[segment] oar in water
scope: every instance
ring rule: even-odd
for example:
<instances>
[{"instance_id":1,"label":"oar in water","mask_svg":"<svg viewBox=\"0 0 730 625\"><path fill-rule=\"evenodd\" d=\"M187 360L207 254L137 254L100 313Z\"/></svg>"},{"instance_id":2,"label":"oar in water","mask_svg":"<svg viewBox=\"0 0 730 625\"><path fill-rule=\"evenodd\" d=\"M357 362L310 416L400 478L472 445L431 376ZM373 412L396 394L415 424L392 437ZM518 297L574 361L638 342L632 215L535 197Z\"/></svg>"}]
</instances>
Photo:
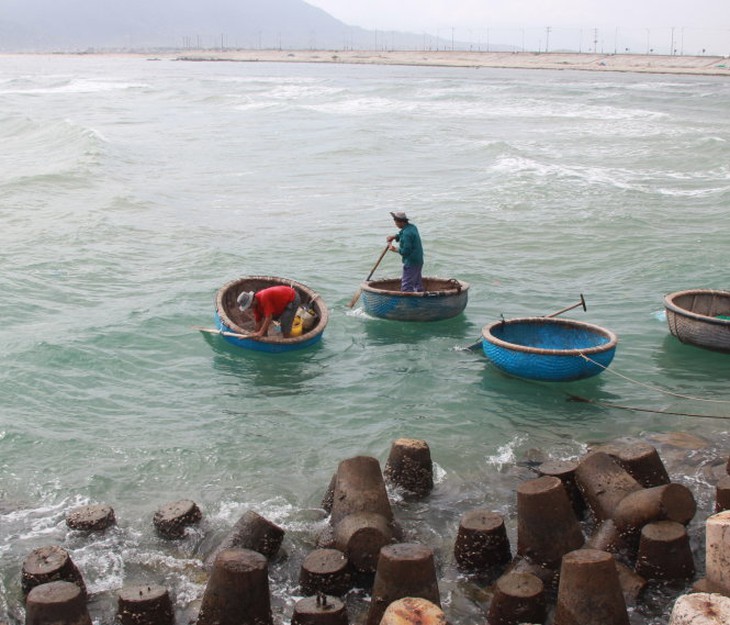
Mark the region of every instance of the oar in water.
<instances>
[{"instance_id":1,"label":"oar in water","mask_svg":"<svg viewBox=\"0 0 730 625\"><path fill-rule=\"evenodd\" d=\"M583 310L587 312L587 309L583 294L580 294L580 301L574 304L569 306L547 315L544 315L545 318L552 318L557 316L563 313L576 308L582 306ZM464 350L472 350L477 348L481 346L482 342L482 337L479 340L461 349Z\"/></svg>"},{"instance_id":2,"label":"oar in water","mask_svg":"<svg viewBox=\"0 0 730 625\"><path fill-rule=\"evenodd\" d=\"M555 317L563 313L576 308L579 306L582 306L583 310L587 312L587 309L583 294L580 294L580 301L573 305L564 308L551 314L545 315L545 317L550 318Z\"/></svg>"},{"instance_id":3,"label":"oar in water","mask_svg":"<svg viewBox=\"0 0 730 625\"><path fill-rule=\"evenodd\" d=\"M377 268L390 247L390 241L385 247L366 279L365 282L369 281ZM362 287L360 287L348 305L352 309L360 297L362 291Z\"/></svg>"},{"instance_id":4,"label":"oar in water","mask_svg":"<svg viewBox=\"0 0 730 625\"><path fill-rule=\"evenodd\" d=\"M251 338L251 335L247 334L242 334L226 331L221 330L217 328L210 328L198 326L192 326L192 328L201 332L236 338L244 339Z\"/></svg>"}]
</instances>

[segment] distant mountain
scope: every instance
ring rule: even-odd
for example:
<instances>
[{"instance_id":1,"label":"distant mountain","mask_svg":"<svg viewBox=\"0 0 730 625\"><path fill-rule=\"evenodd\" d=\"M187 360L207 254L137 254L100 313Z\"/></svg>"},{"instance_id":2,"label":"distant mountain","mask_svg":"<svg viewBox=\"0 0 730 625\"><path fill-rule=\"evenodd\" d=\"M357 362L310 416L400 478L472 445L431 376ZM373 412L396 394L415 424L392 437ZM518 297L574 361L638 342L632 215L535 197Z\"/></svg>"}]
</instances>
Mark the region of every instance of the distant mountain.
<instances>
[{"instance_id":1,"label":"distant mountain","mask_svg":"<svg viewBox=\"0 0 730 625\"><path fill-rule=\"evenodd\" d=\"M385 35L344 24L324 11L300 0L0 0L0 51L55 51L138 50L194 48L372 49L388 47ZM399 48L408 43L417 48L422 40L421 35L398 33Z\"/></svg>"}]
</instances>

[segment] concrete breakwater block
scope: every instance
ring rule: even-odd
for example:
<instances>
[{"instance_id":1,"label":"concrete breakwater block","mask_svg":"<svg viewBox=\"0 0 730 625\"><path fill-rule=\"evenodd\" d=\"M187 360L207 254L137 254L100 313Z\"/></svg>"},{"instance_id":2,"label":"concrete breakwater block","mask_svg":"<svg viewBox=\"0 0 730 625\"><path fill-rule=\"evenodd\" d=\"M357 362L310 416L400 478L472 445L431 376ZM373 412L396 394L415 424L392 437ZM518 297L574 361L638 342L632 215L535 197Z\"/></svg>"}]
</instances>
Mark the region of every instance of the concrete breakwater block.
<instances>
[{"instance_id":1,"label":"concrete breakwater block","mask_svg":"<svg viewBox=\"0 0 730 625\"><path fill-rule=\"evenodd\" d=\"M428 600L440 608L441 606L433 553L432 549L426 546L414 543L401 543L386 546L381 549L373 584L371 603L367 618L367 625L378 625L388 606L394 601L408 597L417 597Z\"/></svg>"},{"instance_id":2,"label":"concrete breakwater block","mask_svg":"<svg viewBox=\"0 0 730 625\"><path fill-rule=\"evenodd\" d=\"M223 550L233 548L249 549L260 553L268 558L273 558L279 550L285 535L285 530L273 523L254 511L250 509L242 515L221 543L206 560L206 567L211 568L218 553Z\"/></svg>"},{"instance_id":3,"label":"concrete breakwater block","mask_svg":"<svg viewBox=\"0 0 730 625\"><path fill-rule=\"evenodd\" d=\"M316 549L308 554L304 559L300 568L299 585L303 595L314 595L321 592L325 595L341 596L348 592L352 586L352 575L350 563L344 553L335 549Z\"/></svg>"},{"instance_id":4,"label":"concrete breakwater block","mask_svg":"<svg viewBox=\"0 0 730 625\"><path fill-rule=\"evenodd\" d=\"M642 528L636 565L635 569L638 574L647 579L668 580L690 579L696 573L688 535L685 527L680 523L673 521L658 521L646 525Z\"/></svg>"},{"instance_id":5,"label":"concrete breakwater block","mask_svg":"<svg viewBox=\"0 0 730 625\"><path fill-rule=\"evenodd\" d=\"M384 477L390 483L417 497L422 497L430 493L434 486L433 477L433 465L428 444L424 440L405 438L400 438L393 442L384 470Z\"/></svg>"},{"instance_id":6,"label":"concrete breakwater block","mask_svg":"<svg viewBox=\"0 0 730 625\"><path fill-rule=\"evenodd\" d=\"M24 594L28 594L34 587L54 581L67 581L75 584L80 588L82 595L86 598L86 585L80 572L72 560L68 552L60 546L54 545L35 549L27 556L22 566L21 585Z\"/></svg>"},{"instance_id":7,"label":"concrete breakwater block","mask_svg":"<svg viewBox=\"0 0 730 625\"><path fill-rule=\"evenodd\" d=\"M348 625L349 621L346 606L343 601L336 597L328 596L322 593L319 593L314 596L304 598L296 602L293 611L291 622L292 625Z\"/></svg>"},{"instance_id":8,"label":"concrete breakwater block","mask_svg":"<svg viewBox=\"0 0 730 625\"><path fill-rule=\"evenodd\" d=\"M184 499L165 504L156 511L153 518L153 523L157 531L162 537L175 539L183 537L185 532L185 528L197 524L202 518L202 514L196 503L190 500Z\"/></svg>"},{"instance_id":9,"label":"concrete breakwater block","mask_svg":"<svg viewBox=\"0 0 730 625\"><path fill-rule=\"evenodd\" d=\"M383 515L373 513L362 512L352 514L342 519L334 528L334 547L345 553L349 561L356 570L362 573L373 573L376 569L379 555L381 548L395 541L391 525L387 521Z\"/></svg>"},{"instance_id":10,"label":"concrete breakwater block","mask_svg":"<svg viewBox=\"0 0 730 625\"><path fill-rule=\"evenodd\" d=\"M336 472L332 477L329 483L321 502L321 507L327 515L330 515L332 511L334 496L334 492L336 480Z\"/></svg>"},{"instance_id":11,"label":"concrete breakwater block","mask_svg":"<svg viewBox=\"0 0 730 625\"><path fill-rule=\"evenodd\" d=\"M151 584L153 585L135 585L125 586L118 594L117 620L120 625L174 625L174 611L168 591L163 586Z\"/></svg>"},{"instance_id":12,"label":"concrete breakwater block","mask_svg":"<svg viewBox=\"0 0 730 625\"><path fill-rule=\"evenodd\" d=\"M85 596L77 584L71 582L59 580L35 586L28 594L26 604L26 625L93 625L86 604Z\"/></svg>"},{"instance_id":13,"label":"concrete breakwater block","mask_svg":"<svg viewBox=\"0 0 730 625\"><path fill-rule=\"evenodd\" d=\"M561 481L572 504L577 517L582 518L586 505L576 482L575 474L578 464L577 462L568 460L549 460L539 465L538 470L539 476L546 476L557 477Z\"/></svg>"},{"instance_id":14,"label":"concrete breakwater block","mask_svg":"<svg viewBox=\"0 0 730 625\"><path fill-rule=\"evenodd\" d=\"M622 589L625 601L628 607L636 604L644 593L650 583L632 568L615 558L615 564L618 572L619 582Z\"/></svg>"},{"instance_id":15,"label":"concrete breakwater block","mask_svg":"<svg viewBox=\"0 0 730 625\"><path fill-rule=\"evenodd\" d=\"M335 526L344 518L352 513L368 512L382 515L390 523L393 519L393 514L379 462L376 458L365 456L360 456L344 460L339 465L335 475L330 523Z\"/></svg>"},{"instance_id":16,"label":"concrete breakwater block","mask_svg":"<svg viewBox=\"0 0 730 625\"><path fill-rule=\"evenodd\" d=\"M596 524L612 518L615 508L625 496L635 491L641 490L643 486L622 467L615 459L605 452L591 452L580 461L576 470L576 482L591 513Z\"/></svg>"},{"instance_id":17,"label":"concrete breakwater block","mask_svg":"<svg viewBox=\"0 0 730 625\"><path fill-rule=\"evenodd\" d=\"M645 525L655 521L666 520L673 521L686 525L693 519L697 508L695 499L691 491L681 484L671 483L665 485L634 491L623 498L615 508L612 519L617 528L622 535L636 533Z\"/></svg>"},{"instance_id":18,"label":"concrete breakwater block","mask_svg":"<svg viewBox=\"0 0 730 625\"><path fill-rule=\"evenodd\" d=\"M70 511L66 516L66 523L69 528L84 531L102 531L116 524L115 513L111 506L100 504L91 504L78 507Z\"/></svg>"},{"instance_id":19,"label":"concrete breakwater block","mask_svg":"<svg viewBox=\"0 0 730 625\"><path fill-rule=\"evenodd\" d=\"M624 469L645 488L649 488L662 485L669 484L671 480L665 467L655 447L645 442L639 442L619 447L613 455Z\"/></svg>"},{"instance_id":20,"label":"concrete breakwater block","mask_svg":"<svg viewBox=\"0 0 730 625\"><path fill-rule=\"evenodd\" d=\"M524 623L543 623L546 618L546 601L543 582L537 577L529 573L519 573L513 572L500 577L495 584L493 599L490 603L487 616L488 625L518 625Z\"/></svg>"},{"instance_id":21,"label":"concrete breakwater block","mask_svg":"<svg viewBox=\"0 0 730 625\"><path fill-rule=\"evenodd\" d=\"M461 518L454 547L454 556L459 567L467 571L477 571L484 572L508 563L511 558L511 549L505 526L504 519L498 513L485 509L476 509L464 513Z\"/></svg>"},{"instance_id":22,"label":"concrete breakwater block","mask_svg":"<svg viewBox=\"0 0 730 625\"><path fill-rule=\"evenodd\" d=\"M619 580L627 605L635 605L648 586L648 581L634 570L633 565L637 549L633 545L629 546L625 539L621 536L612 520L608 520L601 523L585 543L584 548L604 551L613 554L619 576Z\"/></svg>"},{"instance_id":23,"label":"concrete breakwater block","mask_svg":"<svg viewBox=\"0 0 730 625\"><path fill-rule=\"evenodd\" d=\"M581 528L565 489L557 477L545 476L526 481L517 487L517 509L518 519L517 540L517 553L544 567L551 569L558 568L564 554L583 546L584 538Z\"/></svg>"},{"instance_id":24,"label":"concrete breakwater block","mask_svg":"<svg viewBox=\"0 0 730 625\"><path fill-rule=\"evenodd\" d=\"M586 541L585 547L600 550L619 555L624 559L628 559L633 556L635 549L631 543L626 540L616 526L613 520L609 519L600 523Z\"/></svg>"},{"instance_id":25,"label":"concrete breakwater block","mask_svg":"<svg viewBox=\"0 0 730 625\"><path fill-rule=\"evenodd\" d=\"M384 479L377 459L365 455L344 460L340 463L328 490L332 490L330 519L331 533L323 533L318 542L318 548L335 548L345 553L350 563L357 571L370 574L374 573L381 548L399 539L401 532L394 520L392 509L388 497Z\"/></svg>"},{"instance_id":26,"label":"concrete breakwater block","mask_svg":"<svg viewBox=\"0 0 730 625\"><path fill-rule=\"evenodd\" d=\"M613 556L606 552L589 549L579 549L565 555L562 561L557 601L554 618L554 625L629 625L629 619Z\"/></svg>"},{"instance_id":27,"label":"concrete breakwater block","mask_svg":"<svg viewBox=\"0 0 730 625\"><path fill-rule=\"evenodd\" d=\"M719 594L709 593L695 593L680 596L676 601L672 609L668 625L727 625L730 621L730 598Z\"/></svg>"},{"instance_id":28,"label":"concrete breakwater block","mask_svg":"<svg viewBox=\"0 0 730 625\"><path fill-rule=\"evenodd\" d=\"M265 556L255 551L243 549L226 549L217 555L210 577L203 595L197 625L273 625L268 578L268 561Z\"/></svg>"}]
</instances>

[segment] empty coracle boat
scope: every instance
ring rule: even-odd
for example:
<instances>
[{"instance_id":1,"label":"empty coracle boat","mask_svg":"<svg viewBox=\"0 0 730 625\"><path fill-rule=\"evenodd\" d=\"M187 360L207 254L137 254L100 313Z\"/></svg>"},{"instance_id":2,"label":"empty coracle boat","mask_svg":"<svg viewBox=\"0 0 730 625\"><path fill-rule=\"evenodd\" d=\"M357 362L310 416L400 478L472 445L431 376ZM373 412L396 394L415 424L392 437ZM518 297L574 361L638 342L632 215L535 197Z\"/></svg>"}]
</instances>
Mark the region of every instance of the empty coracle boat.
<instances>
[{"instance_id":1,"label":"empty coracle boat","mask_svg":"<svg viewBox=\"0 0 730 625\"><path fill-rule=\"evenodd\" d=\"M675 292L665 296L664 301L668 326L671 334L684 343L714 351L730 353L730 291L703 289L692 289Z\"/></svg>"},{"instance_id":2,"label":"empty coracle boat","mask_svg":"<svg viewBox=\"0 0 730 625\"><path fill-rule=\"evenodd\" d=\"M522 378L544 381L571 381L595 376L607 368L613 359L618 341L614 333L596 325L568 319L559 319L548 317L527 317L497 321L485 326L482 331L482 346L485 354L493 364L505 373Z\"/></svg>"}]
</instances>

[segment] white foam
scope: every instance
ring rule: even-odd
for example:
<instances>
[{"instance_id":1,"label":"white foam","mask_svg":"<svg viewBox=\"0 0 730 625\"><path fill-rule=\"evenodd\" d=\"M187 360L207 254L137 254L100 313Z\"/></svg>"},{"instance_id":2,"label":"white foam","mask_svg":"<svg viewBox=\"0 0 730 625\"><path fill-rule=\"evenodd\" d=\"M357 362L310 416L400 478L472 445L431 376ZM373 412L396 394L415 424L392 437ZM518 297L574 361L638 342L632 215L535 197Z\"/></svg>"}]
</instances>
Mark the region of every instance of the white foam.
<instances>
[{"instance_id":1,"label":"white foam","mask_svg":"<svg viewBox=\"0 0 730 625\"><path fill-rule=\"evenodd\" d=\"M519 435L504 445L497 448L497 453L486 458L487 463L496 466L499 470L506 465L513 465L516 460L516 456L515 449L520 445L524 443L527 439L527 435Z\"/></svg>"}]
</instances>

